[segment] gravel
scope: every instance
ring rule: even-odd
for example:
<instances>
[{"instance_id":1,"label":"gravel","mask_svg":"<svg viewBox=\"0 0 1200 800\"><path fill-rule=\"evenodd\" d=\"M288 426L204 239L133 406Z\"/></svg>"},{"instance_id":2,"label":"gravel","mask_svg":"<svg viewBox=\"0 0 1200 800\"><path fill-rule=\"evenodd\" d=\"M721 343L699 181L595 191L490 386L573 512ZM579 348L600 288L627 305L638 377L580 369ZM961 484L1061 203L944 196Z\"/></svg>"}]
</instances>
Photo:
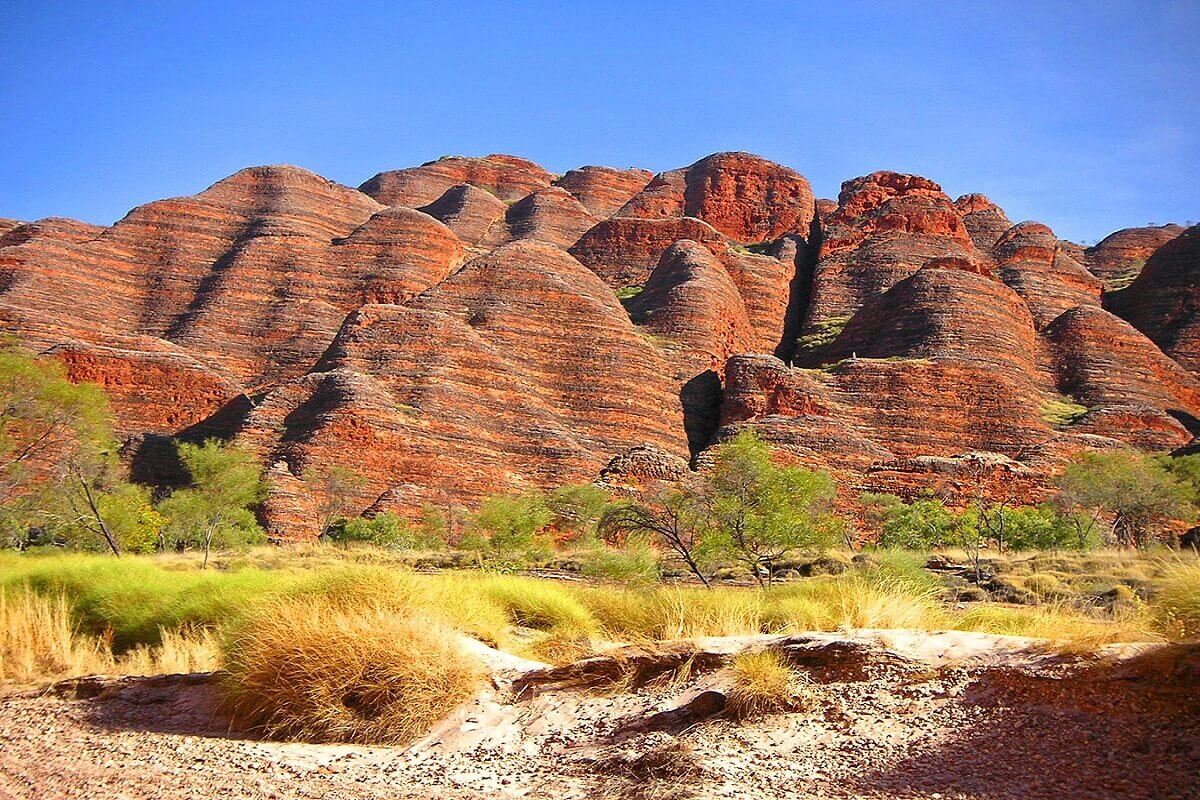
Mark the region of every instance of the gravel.
<instances>
[{"instance_id":1,"label":"gravel","mask_svg":"<svg viewBox=\"0 0 1200 800\"><path fill-rule=\"evenodd\" d=\"M1200 799L1200 648L1176 658L1139 658L1115 667L1084 662L1063 666L948 665L916 670L886 659L843 675L826 671L813 685L809 709L746 723L717 718L672 734L638 731L636 722L680 702L681 688L666 685L612 694L557 690L514 701L495 692L461 713L444 734L410 749L258 741L230 733L214 711L212 682L196 679L119 680L86 700L43 694L0 698L0 798L58 798L187 798L555 798L908 798L1002 800L1123 797L1132 800ZM614 770L604 765L658 765L660 752L689 759L687 768L662 771Z\"/></svg>"}]
</instances>

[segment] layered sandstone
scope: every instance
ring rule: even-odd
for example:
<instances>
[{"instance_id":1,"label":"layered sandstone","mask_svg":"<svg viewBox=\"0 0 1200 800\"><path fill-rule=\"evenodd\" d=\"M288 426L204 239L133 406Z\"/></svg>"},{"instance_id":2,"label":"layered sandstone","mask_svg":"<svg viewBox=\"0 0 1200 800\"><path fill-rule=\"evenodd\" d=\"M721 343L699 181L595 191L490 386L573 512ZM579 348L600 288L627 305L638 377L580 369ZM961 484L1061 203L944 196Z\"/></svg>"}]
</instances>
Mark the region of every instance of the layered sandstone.
<instances>
[{"instance_id":1,"label":"layered sandstone","mask_svg":"<svg viewBox=\"0 0 1200 800\"><path fill-rule=\"evenodd\" d=\"M1169 224L1161 226L1151 226L1123 229L1111 234L1092 247L1085 249L1083 262L1087 269L1112 288L1119 288L1132 282L1141 271L1146 261L1156 250L1182 233L1185 229L1180 225Z\"/></svg>"},{"instance_id":2,"label":"layered sandstone","mask_svg":"<svg viewBox=\"0 0 1200 800\"><path fill-rule=\"evenodd\" d=\"M1115 312L1126 319L1153 341L1160 349L1196 374L1200 372L1200 224L1188 229L1156 250L1150 257L1139 275L1128 288L1112 295L1107 303Z\"/></svg>"},{"instance_id":3,"label":"layered sandstone","mask_svg":"<svg viewBox=\"0 0 1200 800\"><path fill-rule=\"evenodd\" d=\"M640 218L617 216L603 221L584 234L570 249L571 254L615 288L643 285L665 251L675 242L686 239L698 242L720 254L724 254L728 248L725 238L711 226L697 218Z\"/></svg>"},{"instance_id":4,"label":"layered sandstone","mask_svg":"<svg viewBox=\"0 0 1200 800\"><path fill-rule=\"evenodd\" d=\"M1045 330L1053 349L1060 391L1092 409L1103 409L1106 413L1085 420L1087 429L1149 449L1172 449L1188 444L1192 435L1189 428L1200 415L1200 384L1193 375L1163 353L1148 339L1126 322L1095 306L1083 305L1065 312Z\"/></svg>"},{"instance_id":5,"label":"layered sandstone","mask_svg":"<svg viewBox=\"0 0 1200 800\"><path fill-rule=\"evenodd\" d=\"M681 239L665 251L642 292L626 303L631 318L653 337L670 345L669 357L675 369L673 378L680 387L680 396L690 450L697 452L706 446L717 426L721 395L720 370L731 355L753 349L754 331L742 296L726 268L707 248L696 242Z\"/></svg>"},{"instance_id":6,"label":"layered sandstone","mask_svg":"<svg viewBox=\"0 0 1200 800\"><path fill-rule=\"evenodd\" d=\"M977 249L985 253L990 251L1003 234L1011 228L1012 224L1007 217L1005 212L984 195L976 193L962 196L955 201L955 206L961 215L969 236Z\"/></svg>"},{"instance_id":7,"label":"layered sandstone","mask_svg":"<svg viewBox=\"0 0 1200 800\"><path fill-rule=\"evenodd\" d=\"M478 245L491 236L491 232L496 225L502 223L509 206L490 192L468 184L458 184L446 190L438 199L418 209L443 222L465 245Z\"/></svg>"},{"instance_id":8,"label":"layered sandstone","mask_svg":"<svg viewBox=\"0 0 1200 800\"><path fill-rule=\"evenodd\" d=\"M1103 283L1067 254L1059 241L1048 227L1038 223L1024 222L1014 226L1004 233L993 247L993 255L998 264L997 275L1020 295L1029 307L1039 328L1044 327L1064 312L1079 305L1100 305Z\"/></svg>"},{"instance_id":9,"label":"layered sandstone","mask_svg":"<svg viewBox=\"0 0 1200 800\"><path fill-rule=\"evenodd\" d=\"M707 157L686 168L659 174L618 212L616 216L654 219L686 217L701 219L725 236L739 243L757 243L774 240L788 233L809 235L815 214L815 201L808 181L793 170L747 153L720 153Z\"/></svg>"},{"instance_id":10,"label":"layered sandstone","mask_svg":"<svg viewBox=\"0 0 1200 800\"><path fill-rule=\"evenodd\" d=\"M551 174L534 162L508 155L494 154L480 158L450 156L415 167L378 173L360 186L360 190L385 205L401 205L415 208L431 203L452 187L459 184L469 184L492 193L504 202L516 201L532 192L550 185L553 179Z\"/></svg>"},{"instance_id":11,"label":"layered sandstone","mask_svg":"<svg viewBox=\"0 0 1200 800\"><path fill-rule=\"evenodd\" d=\"M637 169L620 170L602 166L590 165L568 171L553 183L573 194L589 212L598 218L605 218L613 215L636 195L645 188L653 176L649 171Z\"/></svg>"},{"instance_id":12,"label":"layered sandstone","mask_svg":"<svg viewBox=\"0 0 1200 800\"><path fill-rule=\"evenodd\" d=\"M933 259L950 257L970 261L979 260L959 211L936 183L916 176L881 171L843 183L836 208L822 222L820 254L812 276L810 299L805 316L803 333L808 336L819 335L833 326L844 324L865 302L883 293Z\"/></svg>"},{"instance_id":13,"label":"layered sandstone","mask_svg":"<svg viewBox=\"0 0 1200 800\"><path fill-rule=\"evenodd\" d=\"M108 391L138 477L159 481L146 444L174 434L236 436L260 453L275 486L262 511L275 536L304 538L315 533L314 497L302 476L314 466L344 465L366 477L356 509L415 513L427 503L470 509L488 494L604 479L622 490L706 464L708 446L750 427L793 459L834 472L847 498L859 490L939 491L961 499L979 491L1028 503L1044 497L1064 460L1081 448L1131 446L1155 451L1185 445L1200 427L1199 229L1128 229L1085 251L1034 222L1011 225L1002 209L981 194L952 199L924 177L880 171L845 182L837 201L817 200L801 174L747 153L721 153L664 173L586 166L556 177L534 163L510 156L456 157L378 174L357 191L292 166L245 169L196 195L148 203L108 228L55 218L30 223L0 222L0 330L63 362L72 379L97 381ZM1111 290L1144 259L1145 266L1127 290ZM1052 412L1068 400L1080 408L1073 419Z\"/></svg>"},{"instance_id":14,"label":"layered sandstone","mask_svg":"<svg viewBox=\"0 0 1200 800\"><path fill-rule=\"evenodd\" d=\"M354 468L367 478L359 503L364 508L398 482L417 483L425 501L453 500L471 504L492 493L589 481L613 454L643 441L679 454L688 453L681 408L663 351L635 328L610 289L600 279L558 248L541 243L515 242L475 260L430 291L404 305L366 305L350 315L315 371L274 391L252 412L242 435L274 461L283 460L299 475L311 464L337 463L349 447L355 454Z\"/></svg>"},{"instance_id":15,"label":"layered sandstone","mask_svg":"<svg viewBox=\"0 0 1200 800\"><path fill-rule=\"evenodd\" d=\"M597 221L583 204L563 188L554 186L531 193L510 207L506 213L507 241L528 239L553 244L566 249L576 243L584 233L594 226Z\"/></svg>"}]
</instances>

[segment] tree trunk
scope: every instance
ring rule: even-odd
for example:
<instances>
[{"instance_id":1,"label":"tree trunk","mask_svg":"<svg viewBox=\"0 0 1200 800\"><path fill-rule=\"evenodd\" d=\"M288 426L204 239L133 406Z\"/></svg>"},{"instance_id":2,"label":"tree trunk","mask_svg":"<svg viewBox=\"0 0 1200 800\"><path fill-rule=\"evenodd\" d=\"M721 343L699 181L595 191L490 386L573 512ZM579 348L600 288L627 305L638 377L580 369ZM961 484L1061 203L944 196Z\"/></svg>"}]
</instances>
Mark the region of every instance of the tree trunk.
<instances>
[{"instance_id":1,"label":"tree trunk","mask_svg":"<svg viewBox=\"0 0 1200 800\"><path fill-rule=\"evenodd\" d=\"M694 560L689 552L685 549L681 549L681 554L690 571L699 579L705 588L711 588L711 585L700 569L698 565Z\"/></svg>"},{"instance_id":2,"label":"tree trunk","mask_svg":"<svg viewBox=\"0 0 1200 800\"><path fill-rule=\"evenodd\" d=\"M215 527L211 525L206 529L205 536L204 558L203 561L202 569L206 569L208 565L212 539L215 533Z\"/></svg>"},{"instance_id":3,"label":"tree trunk","mask_svg":"<svg viewBox=\"0 0 1200 800\"><path fill-rule=\"evenodd\" d=\"M87 481L83 479L82 475L77 475L80 484L83 489L87 503L101 533L116 558L121 556L119 545L104 519L98 507L98 502L95 498Z\"/></svg>"}]
</instances>

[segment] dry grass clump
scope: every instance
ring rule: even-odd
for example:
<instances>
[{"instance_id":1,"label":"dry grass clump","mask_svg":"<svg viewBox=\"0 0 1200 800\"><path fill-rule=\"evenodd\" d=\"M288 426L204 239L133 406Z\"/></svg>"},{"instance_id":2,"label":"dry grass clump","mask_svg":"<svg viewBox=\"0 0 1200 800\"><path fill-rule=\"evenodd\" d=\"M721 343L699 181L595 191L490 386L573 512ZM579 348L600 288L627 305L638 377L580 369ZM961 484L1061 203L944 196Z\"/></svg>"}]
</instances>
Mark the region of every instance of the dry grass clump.
<instances>
[{"instance_id":1,"label":"dry grass clump","mask_svg":"<svg viewBox=\"0 0 1200 800\"><path fill-rule=\"evenodd\" d=\"M98 638L81 636L72 620L70 606L63 595L44 597L25 589L21 591L0 591L0 682L28 683L39 679L108 672L113 664L111 650Z\"/></svg>"},{"instance_id":2,"label":"dry grass clump","mask_svg":"<svg viewBox=\"0 0 1200 800\"><path fill-rule=\"evenodd\" d=\"M402 616L393 609L375 606L355 609L340 608L312 599L301 598L274 606L246 620L227 636L224 649L227 707L237 721L275 736L313 741L402 744L422 734L461 703L469 699L484 681L481 666L461 649L454 633L442 625L419 616Z\"/></svg>"},{"instance_id":3,"label":"dry grass clump","mask_svg":"<svg viewBox=\"0 0 1200 800\"><path fill-rule=\"evenodd\" d=\"M736 589L708 589L671 587L658 590L652 598L655 615L655 625L643 634L656 639L686 639L710 636L731 636L759 632L762 628L764 604L762 593L754 590Z\"/></svg>"},{"instance_id":4,"label":"dry grass clump","mask_svg":"<svg viewBox=\"0 0 1200 800\"><path fill-rule=\"evenodd\" d=\"M1154 627L1174 641L1182 641L1200 638L1200 565L1176 565L1168 570L1158 587L1157 593L1147 609L1147 613Z\"/></svg>"},{"instance_id":5,"label":"dry grass clump","mask_svg":"<svg viewBox=\"0 0 1200 800\"><path fill-rule=\"evenodd\" d=\"M1135 613L1119 614L1110 619L1101 619L1087 615L1073 606L1054 604L1032 607L1015 607L980 603L952 620L952 629L1045 639L1063 648L1086 650L1113 643L1153 641L1159 638L1147 630L1143 620Z\"/></svg>"},{"instance_id":6,"label":"dry grass clump","mask_svg":"<svg viewBox=\"0 0 1200 800\"><path fill-rule=\"evenodd\" d=\"M152 646L140 645L124 653L116 660L115 673L126 675L152 675L214 671L219 667L220 653L219 638L207 629L200 629L192 631L161 631L160 644Z\"/></svg>"},{"instance_id":7,"label":"dry grass clump","mask_svg":"<svg viewBox=\"0 0 1200 800\"><path fill-rule=\"evenodd\" d=\"M766 615L767 629L782 631L825 631L860 628L906 628L929 629L944 626L946 616L932 589L918 586L899 578L880 578L873 581L855 574L830 579L814 580L772 591Z\"/></svg>"},{"instance_id":8,"label":"dry grass clump","mask_svg":"<svg viewBox=\"0 0 1200 800\"><path fill-rule=\"evenodd\" d=\"M1042 599L1063 597L1069 594L1066 586L1060 577L1050 572L1035 572L1023 577L1022 582L1025 589L1033 593Z\"/></svg>"},{"instance_id":9,"label":"dry grass clump","mask_svg":"<svg viewBox=\"0 0 1200 800\"><path fill-rule=\"evenodd\" d=\"M802 674L793 669L779 652L771 650L745 652L735 657L729 666L733 683L727 694L726 714L739 719L754 719L773 713L800 710L810 704Z\"/></svg>"},{"instance_id":10,"label":"dry grass clump","mask_svg":"<svg viewBox=\"0 0 1200 800\"><path fill-rule=\"evenodd\" d=\"M27 684L54 679L92 674L140 675L208 671L216 667L218 650L214 637L207 630L187 631L160 631L160 644L139 646L119 656L114 654L109 637L98 637L81 632L74 620L70 603L63 594L42 595L24 587L18 590L0 590L0 683Z\"/></svg>"}]
</instances>

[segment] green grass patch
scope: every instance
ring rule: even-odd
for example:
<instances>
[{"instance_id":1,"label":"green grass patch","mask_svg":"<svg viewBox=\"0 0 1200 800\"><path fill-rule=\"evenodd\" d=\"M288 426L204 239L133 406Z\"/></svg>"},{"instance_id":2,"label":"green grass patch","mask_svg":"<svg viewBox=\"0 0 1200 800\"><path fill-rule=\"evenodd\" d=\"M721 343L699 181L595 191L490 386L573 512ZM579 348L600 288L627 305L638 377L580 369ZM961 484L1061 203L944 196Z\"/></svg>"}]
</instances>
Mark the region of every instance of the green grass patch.
<instances>
[{"instance_id":1,"label":"green grass patch","mask_svg":"<svg viewBox=\"0 0 1200 800\"><path fill-rule=\"evenodd\" d=\"M1088 412L1088 408L1076 402L1069 397L1063 396L1062 397L1045 401L1040 408L1040 417L1048 424L1060 427L1070 425L1078 421Z\"/></svg>"},{"instance_id":2,"label":"green grass patch","mask_svg":"<svg viewBox=\"0 0 1200 800\"><path fill-rule=\"evenodd\" d=\"M808 333L796 338L797 355L809 354L833 342L842 333L851 318L850 314L831 318L814 325Z\"/></svg>"}]
</instances>

